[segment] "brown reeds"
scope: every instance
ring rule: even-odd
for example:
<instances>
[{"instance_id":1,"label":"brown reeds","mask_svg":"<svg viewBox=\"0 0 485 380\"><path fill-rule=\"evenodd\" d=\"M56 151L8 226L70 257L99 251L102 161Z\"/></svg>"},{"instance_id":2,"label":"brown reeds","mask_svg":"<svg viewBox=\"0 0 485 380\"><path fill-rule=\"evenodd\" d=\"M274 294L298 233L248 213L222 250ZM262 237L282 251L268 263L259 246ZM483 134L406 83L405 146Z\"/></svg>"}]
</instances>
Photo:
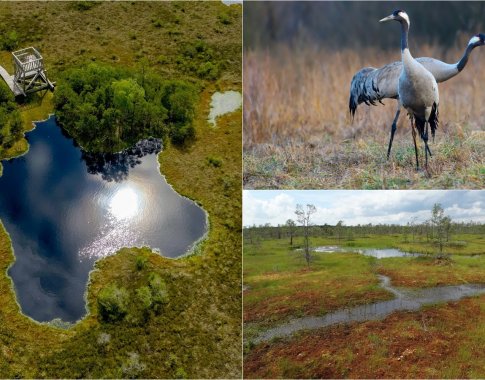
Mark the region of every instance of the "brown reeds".
<instances>
[{"instance_id":1,"label":"brown reeds","mask_svg":"<svg viewBox=\"0 0 485 380\"><path fill-rule=\"evenodd\" d=\"M269 51L244 51L244 131L245 187L323 187L376 188L387 187L483 187L484 143L485 108L481 104L485 98L485 71L480 68L485 49L477 48L472 54L466 68L456 77L440 85L440 126L431 148L435 154L430 165L431 179L414 171L411 130L407 116L402 112L393 146L392 159L387 163L385 156L392 121L396 108L396 100L384 100L385 106L369 107L362 103L357 110L355 121L350 119L348 107L350 82L356 72L364 66L378 67L401 58L398 51L384 52L373 49L331 51L313 46L293 49L287 46L279 46ZM437 46L422 46L413 50L414 56L430 56L454 63L461 57L469 37L463 36L454 48L445 51ZM455 173L459 181L451 178ZM391 177L392 183L385 183Z\"/></svg>"}]
</instances>

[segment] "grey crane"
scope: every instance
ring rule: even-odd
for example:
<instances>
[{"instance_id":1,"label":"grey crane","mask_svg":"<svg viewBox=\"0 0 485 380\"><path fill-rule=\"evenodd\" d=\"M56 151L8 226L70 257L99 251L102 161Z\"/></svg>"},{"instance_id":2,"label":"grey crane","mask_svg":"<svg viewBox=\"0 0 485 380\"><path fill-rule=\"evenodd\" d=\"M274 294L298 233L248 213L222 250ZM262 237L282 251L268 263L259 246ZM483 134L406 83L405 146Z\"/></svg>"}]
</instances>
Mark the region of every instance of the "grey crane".
<instances>
[{"instance_id":1,"label":"grey crane","mask_svg":"<svg viewBox=\"0 0 485 380\"><path fill-rule=\"evenodd\" d=\"M402 61L396 61L379 68L367 67L360 70L355 74L351 82L349 102L349 110L353 119L357 108L362 103L369 105L377 105L377 101L382 104L382 99L398 99L398 82L402 67ZM416 60L432 73L438 83L443 82L457 75L463 70L467 63L470 55L474 48L485 45L485 35L480 33L471 37L469 41L462 57L459 61L453 64L446 63L434 58L426 57L417 58ZM400 112L400 103L398 106L391 129L392 136L397 127L397 123ZM387 156L389 158L392 144L392 140L390 140Z\"/></svg>"},{"instance_id":2,"label":"grey crane","mask_svg":"<svg viewBox=\"0 0 485 380\"><path fill-rule=\"evenodd\" d=\"M431 127L431 132L434 137L438 124L438 117L439 95L437 82L433 74L429 71L411 55L408 45L408 38L410 23L410 19L406 12L400 10L396 10L390 15L380 20L380 22L397 21L401 24L401 48L402 68L398 82L398 89L399 107L397 111L396 117L399 117L400 110L401 106L407 110L416 127L425 145L425 167L427 170L428 156L428 152L431 157L431 152L428 146L428 128ZM416 161L417 170L419 169L418 152L416 141L416 133L413 126L412 132L415 149ZM388 152L392 144L395 128L392 128Z\"/></svg>"}]
</instances>

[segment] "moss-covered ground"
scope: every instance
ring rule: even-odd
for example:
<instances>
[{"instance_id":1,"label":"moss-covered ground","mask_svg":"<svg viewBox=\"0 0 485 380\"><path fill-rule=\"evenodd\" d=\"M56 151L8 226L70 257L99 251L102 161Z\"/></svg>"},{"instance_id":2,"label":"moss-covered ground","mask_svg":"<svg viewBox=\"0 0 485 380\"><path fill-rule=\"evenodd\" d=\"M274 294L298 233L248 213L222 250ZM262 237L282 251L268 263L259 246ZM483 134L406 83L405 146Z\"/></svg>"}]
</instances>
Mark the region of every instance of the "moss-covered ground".
<instances>
[{"instance_id":1,"label":"moss-covered ground","mask_svg":"<svg viewBox=\"0 0 485 380\"><path fill-rule=\"evenodd\" d=\"M253 338L271 326L278 325L290 319L307 315L319 316L335 310L395 297L378 286L378 273L389 276L393 285L415 288L485 282L485 251L481 242L483 236L462 234L453 237L465 243L461 251L447 259L437 259L435 255L378 259L353 253L315 253L313 261L308 268L301 253L292 249L303 242L298 238L294 239L294 247L290 246L289 239L260 240L244 245L243 262L244 300L244 336L245 340L244 373L245 378L467 378L483 377L485 373L483 348L485 326L483 322L485 307L485 296L480 296L453 302L428 306L416 312L396 312L383 320L349 324L302 332L285 339L279 339L254 345ZM355 237L352 241L318 237L312 240L312 245L347 245L372 248L405 248L410 238L402 235L370 235L366 237ZM428 243L415 241L413 250ZM478 254L474 256L463 255L464 252ZM421 253L431 248L422 247Z\"/></svg>"},{"instance_id":2,"label":"moss-covered ground","mask_svg":"<svg viewBox=\"0 0 485 380\"><path fill-rule=\"evenodd\" d=\"M177 260L166 259L148 249L123 249L115 255L97 262L87 289L89 315L68 330L34 322L22 314L16 301L12 282L6 271L15 259L7 231L0 226L0 377L54 378L95 377L111 378L130 377L159 378L235 378L241 376L241 174L241 110L221 117L215 129L205 122L209 111L210 96L215 90L241 89L241 6L228 7L220 3L180 2L171 3L159 2L57 2L45 3L1 3L0 19L5 30L16 29L21 47L32 44L42 50L53 81L63 69L96 60L117 65L135 66L144 57L150 68L167 77L183 77L201 83L203 88L195 122L196 140L183 147L165 146L159 157L161 172L176 191L196 201L208 212L210 226L207 238L196 247L193 255ZM104 323L98 315L97 296L101 289L111 284L127 288L130 299L128 315L120 322ZM220 54L214 58L220 69L215 78L202 77L184 61L184 50L197 38L202 39ZM150 273L158 273L167 285L168 301L161 313L140 314L135 291L147 285ZM32 128L31 120L45 119L53 110L50 93L35 95L21 106L26 131ZM23 139L9 157L24 153L29 146ZM0 55L1 64L9 69L9 53L4 51ZM217 157L222 164L216 167L210 164L209 157ZM146 263L140 268L140 257L146 257Z\"/></svg>"}]
</instances>

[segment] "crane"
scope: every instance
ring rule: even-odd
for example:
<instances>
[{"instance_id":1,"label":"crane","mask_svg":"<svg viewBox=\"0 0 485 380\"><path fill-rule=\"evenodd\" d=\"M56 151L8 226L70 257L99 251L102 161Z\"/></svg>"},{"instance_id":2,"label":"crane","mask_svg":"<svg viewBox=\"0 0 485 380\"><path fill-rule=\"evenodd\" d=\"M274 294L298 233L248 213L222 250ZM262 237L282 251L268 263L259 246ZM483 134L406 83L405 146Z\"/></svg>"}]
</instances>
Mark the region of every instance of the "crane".
<instances>
[{"instance_id":1,"label":"crane","mask_svg":"<svg viewBox=\"0 0 485 380\"><path fill-rule=\"evenodd\" d=\"M428 128L431 127L431 131L433 138L438 125L439 94L437 82L433 74L429 71L411 55L408 45L408 38L410 23L409 15L402 10L396 10L390 15L380 20L380 22L397 21L401 24L401 49L402 67L398 82L397 93L399 103L395 119L396 121L400 115L401 106L405 108L412 119L425 145L425 167L427 170L428 154L432 155L428 145ZM415 148L416 162L417 169L419 170L419 163L415 129L412 128L413 139ZM396 127L393 122L388 150L389 155Z\"/></svg>"},{"instance_id":2,"label":"crane","mask_svg":"<svg viewBox=\"0 0 485 380\"><path fill-rule=\"evenodd\" d=\"M350 87L349 108L352 119L355 115L357 107L362 103L369 105L376 105L378 101L382 104L382 99L398 99L398 81L402 68L402 61L396 61L383 66L380 68L367 67L360 70L353 76ZM446 63L437 59L428 57L422 57L415 59L420 63L429 71L432 73L438 83L444 82L459 74L465 67L472 51L477 47L485 45L485 35L480 33L471 37L460 60L453 64ZM396 129L399 116L400 104L398 104L391 131ZM392 142L388 149L387 158L389 158Z\"/></svg>"}]
</instances>

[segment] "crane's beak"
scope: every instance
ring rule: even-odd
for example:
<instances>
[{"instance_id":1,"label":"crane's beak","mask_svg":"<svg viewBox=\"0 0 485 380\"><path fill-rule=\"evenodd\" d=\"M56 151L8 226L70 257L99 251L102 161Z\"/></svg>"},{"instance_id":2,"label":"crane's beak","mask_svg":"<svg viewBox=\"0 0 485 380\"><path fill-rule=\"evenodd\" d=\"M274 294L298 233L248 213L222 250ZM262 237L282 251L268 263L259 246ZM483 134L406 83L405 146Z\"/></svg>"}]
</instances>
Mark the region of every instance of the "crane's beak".
<instances>
[{"instance_id":1,"label":"crane's beak","mask_svg":"<svg viewBox=\"0 0 485 380\"><path fill-rule=\"evenodd\" d=\"M389 21L394 20L394 16L392 14L384 18L379 21L381 23Z\"/></svg>"}]
</instances>

